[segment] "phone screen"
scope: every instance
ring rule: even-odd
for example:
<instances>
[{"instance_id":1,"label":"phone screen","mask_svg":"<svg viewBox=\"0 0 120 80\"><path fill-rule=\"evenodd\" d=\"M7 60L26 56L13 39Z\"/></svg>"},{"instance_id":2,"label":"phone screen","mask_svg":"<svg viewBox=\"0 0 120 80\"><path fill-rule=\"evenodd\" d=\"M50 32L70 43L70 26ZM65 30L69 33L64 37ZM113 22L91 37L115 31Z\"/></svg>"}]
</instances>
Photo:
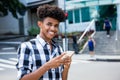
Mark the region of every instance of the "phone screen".
<instances>
[{"instance_id":1,"label":"phone screen","mask_svg":"<svg viewBox=\"0 0 120 80\"><path fill-rule=\"evenodd\" d=\"M74 51L66 51L66 53L65 51L66 55L70 56L71 57L74 53Z\"/></svg>"},{"instance_id":2,"label":"phone screen","mask_svg":"<svg viewBox=\"0 0 120 80\"><path fill-rule=\"evenodd\" d=\"M65 55L61 58L64 59L62 60L67 59L65 58L69 56L70 57L72 57L72 56L74 53L74 51L65 51Z\"/></svg>"}]
</instances>

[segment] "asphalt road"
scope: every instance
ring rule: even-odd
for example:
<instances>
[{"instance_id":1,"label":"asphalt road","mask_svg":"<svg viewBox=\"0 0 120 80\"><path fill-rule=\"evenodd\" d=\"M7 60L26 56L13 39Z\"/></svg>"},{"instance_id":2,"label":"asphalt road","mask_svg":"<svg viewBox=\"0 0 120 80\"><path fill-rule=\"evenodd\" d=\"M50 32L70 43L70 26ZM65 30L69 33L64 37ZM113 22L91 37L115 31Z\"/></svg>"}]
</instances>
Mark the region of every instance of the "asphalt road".
<instances>
[{"instance_id":1,"label":"asphalt road","mask_svg":"<svg viewBox=\"0 0 120 80\"><path fill-rule=\"evenodd\" d=\"M16 52L12 52L8 51L9 52L0 52L0 80L16 80L17 75L17 71L15 65L17 61L16 56Z\"/></svg>"},{"instance_id":2,"label":"asphalt road","mask_svg":"<svg viewBox=\"0 0 120 80\"><path fill-rule=\"evenodd\" d=\"M71 65L68 77L68 80L120 80L120 68L119 70L120 66L120 62L107 62L101 61L103 62L99 61L89 61L76 59L74 58ZM6 47L2 48L1 46L0 51L0 80L16 80L17 75L17 71L15 67L15 65L17 61L16 57L17 57L16 51L14 47Z\"/></svg>"},{"instance_id":3,"label":"asphalt road","mask_svg":"<svg viewBox=\"0 0 120 80\"><path fill-rule=\"evenodd\" d=\"M119 70L120 66L120 62L103 62L105 61L101 62L91 61L87 61L73 60L72 65L71 65L68 77L68 80L120 80L120 75L119 77L120 73L120 68Z\"/></svg>"}]
</instances>

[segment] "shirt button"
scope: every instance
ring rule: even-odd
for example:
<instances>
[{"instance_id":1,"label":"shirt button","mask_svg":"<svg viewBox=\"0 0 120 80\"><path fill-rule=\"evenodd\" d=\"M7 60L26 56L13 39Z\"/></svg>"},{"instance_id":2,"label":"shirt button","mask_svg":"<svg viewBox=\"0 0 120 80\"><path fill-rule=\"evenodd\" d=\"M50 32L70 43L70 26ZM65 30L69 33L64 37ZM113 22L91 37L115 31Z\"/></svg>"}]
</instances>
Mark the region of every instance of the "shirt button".
<instances>
[{"instance_id":1,"label":"shirt button","mask_svg":"<svg viewBox=\"0 0 120 80\"><path fill-rule=\"evenodd\" d=\"M52 69L52 71L55 71L55 69Z\"/></svg>"}]
</instances>

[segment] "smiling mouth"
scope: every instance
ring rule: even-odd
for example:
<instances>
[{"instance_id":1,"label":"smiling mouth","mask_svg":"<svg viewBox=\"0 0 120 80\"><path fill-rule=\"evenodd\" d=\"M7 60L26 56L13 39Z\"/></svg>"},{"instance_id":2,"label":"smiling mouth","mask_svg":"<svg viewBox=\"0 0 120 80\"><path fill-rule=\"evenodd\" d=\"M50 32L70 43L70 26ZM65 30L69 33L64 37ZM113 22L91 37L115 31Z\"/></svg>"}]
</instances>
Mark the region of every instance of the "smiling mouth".
<instances>
[{"instance_id":1,"label":"smiling mouth","mask_svg":"<svg viewBox=\"0 0 120 80\"><path fill-rule=\"evenodd\" d=\"M50 35L55 35L57 33L50 31L49 32Z\"/></svg>"}]
</instances>

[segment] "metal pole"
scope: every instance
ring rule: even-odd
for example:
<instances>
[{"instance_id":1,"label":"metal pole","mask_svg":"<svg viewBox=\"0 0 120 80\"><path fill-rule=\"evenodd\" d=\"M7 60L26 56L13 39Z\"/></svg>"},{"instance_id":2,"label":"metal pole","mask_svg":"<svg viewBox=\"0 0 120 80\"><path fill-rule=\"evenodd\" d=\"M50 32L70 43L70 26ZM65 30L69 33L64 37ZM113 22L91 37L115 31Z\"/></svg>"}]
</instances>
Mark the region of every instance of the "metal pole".
<instances>
[{"instance_id":1,"label":"metal pole","mask_svg":"<svg viewBox=\"0 0 120 80\"><path fill-rule=\"evenodd\" d=\"M115 40L118 40L118 20L117 18L116 25L116 36Z\"/></svg>"},{"instance_id":2,"label":"metal pole","mask_svg":"<svg viewBox=\"0 0 120 80\"><path fill-rule=\"evenodd\" d=\"M66 24L66 18L64 23L65 29L65 51L68 50L67 38L66 29L67 29ZM64 11L66 14L66 6L65 1L67 0L64 0Z\"/></svg>"}]
</instances>

